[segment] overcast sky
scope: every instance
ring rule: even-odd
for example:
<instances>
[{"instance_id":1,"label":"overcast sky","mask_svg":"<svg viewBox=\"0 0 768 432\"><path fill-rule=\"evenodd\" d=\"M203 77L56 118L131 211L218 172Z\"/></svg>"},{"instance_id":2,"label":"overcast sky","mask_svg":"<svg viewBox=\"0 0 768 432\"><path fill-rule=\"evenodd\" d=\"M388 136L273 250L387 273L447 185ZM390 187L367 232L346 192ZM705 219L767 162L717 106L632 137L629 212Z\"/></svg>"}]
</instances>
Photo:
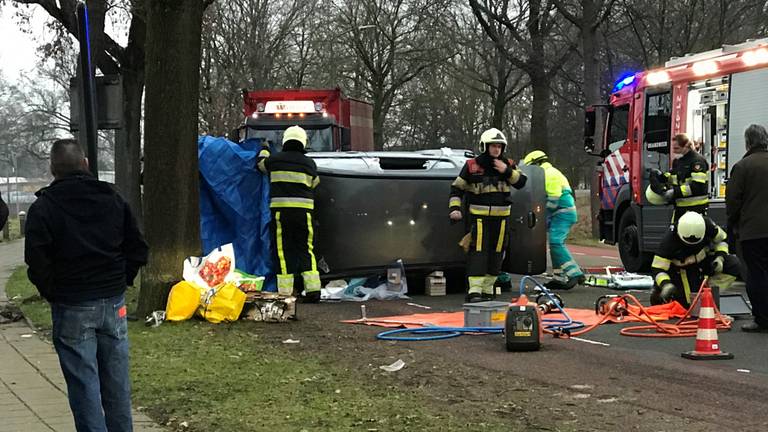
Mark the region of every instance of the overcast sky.
<instances>
[{"instance_id":1,"label":"overcast sky","mask_svg":"<svg viewBox=\"0 0 768 432\"><path fill-rule=\"evenodd\" d=\"M20 31L17 20L14 16L16 8L6 3L4 6L0 6L0 69L4 77L11 82L17 82L20 72L32 72L35 67L36 59L36 43L32 40L32 36L39 38L45 38L45 20L47 13L37 6L31 9L35 11L33 18L33 35L25 34Z\"/></svg>"}]
</instances>

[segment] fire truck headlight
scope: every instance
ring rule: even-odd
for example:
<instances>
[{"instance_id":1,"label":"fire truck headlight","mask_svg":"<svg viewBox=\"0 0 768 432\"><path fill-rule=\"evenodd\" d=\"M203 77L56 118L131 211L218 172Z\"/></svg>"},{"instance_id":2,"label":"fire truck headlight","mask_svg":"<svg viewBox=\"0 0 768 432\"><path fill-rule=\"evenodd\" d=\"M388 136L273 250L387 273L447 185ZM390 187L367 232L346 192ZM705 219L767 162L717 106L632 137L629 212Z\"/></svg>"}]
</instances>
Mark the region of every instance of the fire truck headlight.
<instances>
[{"instance_id":1,"label":"fire truck headlight","mask_svg":"<svg viewBox=\"0 0 768 432\"><path fill-rule=\"evenodd\" d=\"M651 86L653 86L669 82L671 81L669 74L665 71L656 71L658 72L653 72L648 75L646 79L647 83Z\"/></svg>"},{"instance_id":2,"label":"fire truck headlight","mask_svg":"<svg viewBox=\"0 0 768 432\"><path fill-rule=\"evenodd\" d=\"M746 66L754 66L760 64L768 63L768 49L764 48L759 49L743 53L742 60Z\"/></svg>"},{"instance_id":3,"label":"fire truck headlight","mask_svg":"<svg viewBox=\"0 0 768 432\"><path fill-rule=\"evenodd\" d=\"M693 72L698 76L714 74L718 71L718 66L716 62L712 60L708 60L704 61L693 63Z\"/></svg>"}]
</instances>

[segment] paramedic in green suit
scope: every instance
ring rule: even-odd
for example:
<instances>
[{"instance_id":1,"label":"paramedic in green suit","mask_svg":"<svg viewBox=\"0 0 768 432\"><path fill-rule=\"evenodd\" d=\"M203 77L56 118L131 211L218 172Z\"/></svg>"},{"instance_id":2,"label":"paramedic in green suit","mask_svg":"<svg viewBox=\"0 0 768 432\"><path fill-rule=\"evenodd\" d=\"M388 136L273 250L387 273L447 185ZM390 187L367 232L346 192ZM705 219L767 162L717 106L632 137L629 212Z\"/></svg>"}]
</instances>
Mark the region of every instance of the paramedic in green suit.
<instances>
[{"instance_id":1,"label":"paramedic in green suit","mask_svg":"<svg viewBox=\"0 0 768 432\"><path fill-rule=\"evenodd\" d=\"M549 245L552 264L555 276L546 286L551 289L570 289L585 280L585 276L567 248L565 242L571 228L578 220L574 195L567 178L549 162L547 155L542 150L536 150L531 152L524 158L523 163L527 165L538 165L544 170L547 199L546 209Z\"/></svg>"}]
</instances>

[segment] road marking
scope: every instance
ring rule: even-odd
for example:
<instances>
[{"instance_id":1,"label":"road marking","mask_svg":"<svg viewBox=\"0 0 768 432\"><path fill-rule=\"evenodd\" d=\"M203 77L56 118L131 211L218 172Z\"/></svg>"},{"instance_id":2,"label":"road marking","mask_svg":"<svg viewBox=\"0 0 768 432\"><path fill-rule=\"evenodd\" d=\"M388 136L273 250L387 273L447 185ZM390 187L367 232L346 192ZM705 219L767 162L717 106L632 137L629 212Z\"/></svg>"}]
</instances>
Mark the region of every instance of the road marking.
<instances>
[{"instance_id":1,"label":"road marking","mask_svg":"<svg viewBox=\"0 0 768 432\"><path fill-rule=\"evenodd\" d=\"M585 339L577 337L570 337L570 339L587 343L604 346L610 346L610 344L602 342Z\"/></svg>"},{"instance_id":2,"label":"road marking","mask_svg":"<svg viewBox=\"0 0 768 432\"><path fill-rule=\"evenodd\" d=\"M578 255L582 256L586 255L585 253L573 252L573 255Z\"/></svg>"},{"instance_id":3,"label":"road marking","mask_svg":"<svg viewBox=\"0 0 768 432\"><path fill-rule=\"evenodd\" d=\"M618 259L617 257L609 256L600 256L600 258L609 259L619 260Z\"/></svg>"}]
</instances>

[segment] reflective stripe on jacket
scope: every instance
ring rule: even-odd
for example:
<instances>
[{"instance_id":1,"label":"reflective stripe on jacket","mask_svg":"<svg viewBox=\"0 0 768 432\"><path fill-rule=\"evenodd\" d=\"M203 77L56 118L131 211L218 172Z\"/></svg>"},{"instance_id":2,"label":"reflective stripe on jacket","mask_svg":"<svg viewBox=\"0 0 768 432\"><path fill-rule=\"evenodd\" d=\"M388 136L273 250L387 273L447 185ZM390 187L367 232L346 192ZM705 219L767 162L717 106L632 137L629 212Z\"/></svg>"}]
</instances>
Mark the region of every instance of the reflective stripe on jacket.
<instances>
[{"instance_id":1,"label":"reflective stripe on jacket","mask_svg":"<svg viewBox=\"0 0 768 432\"><path fill-rule=\"evenodd\" d=\"M271 155L269 150L265 145L259 152L257 160L257 169L270 176L270 208L293 208L314 209L314 189L319 185L319 179L315 162L300 151L284 151Z\"/></svg>"}]
</instances>

